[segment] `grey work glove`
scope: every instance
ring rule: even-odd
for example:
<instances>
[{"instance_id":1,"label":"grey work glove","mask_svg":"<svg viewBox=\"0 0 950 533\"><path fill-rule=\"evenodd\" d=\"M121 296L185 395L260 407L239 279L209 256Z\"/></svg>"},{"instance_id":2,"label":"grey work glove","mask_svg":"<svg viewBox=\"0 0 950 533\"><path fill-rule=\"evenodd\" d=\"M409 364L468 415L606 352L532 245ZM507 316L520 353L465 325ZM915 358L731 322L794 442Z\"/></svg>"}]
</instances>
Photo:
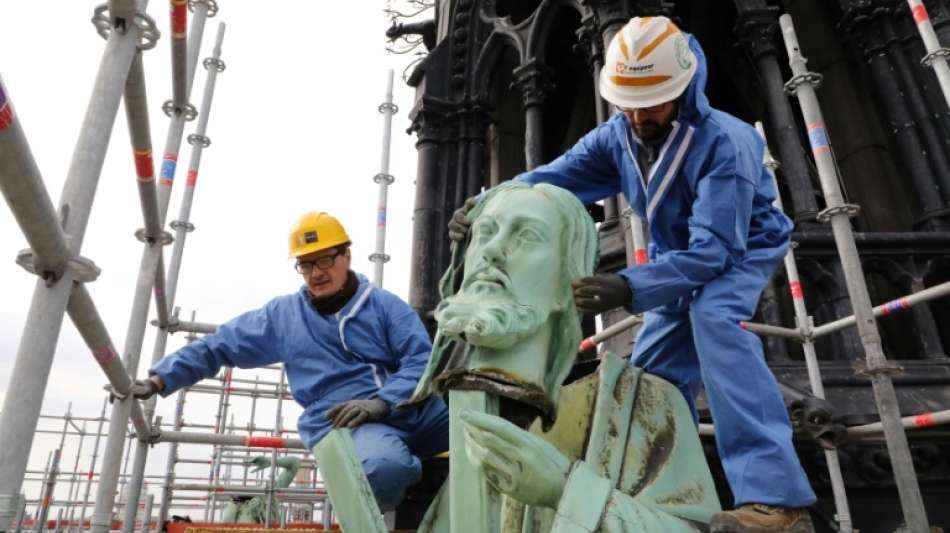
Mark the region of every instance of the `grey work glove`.
<instances>
[{"instance_id":1,"label":"grey work glove","mask_svg":"<svg viewBox=\"0 0 950 533\"><path fill-rule=\"evenodd\" d=\"M116 399L123 400L130 395L140 400L147 400L164 388L158 383L150 378L143 380L135 380L131 385L127 393L124 394L119 392L110 384L103 387L110 393L110 403Z\"/></svg>"},{"instance_id":2,"label":"grey work glove","mask_svg":"<svg viewBox=\"0 0 950 533\"><path fill-rule=\"evenodd\" d=\"M616 274L597 274L593 276L581 278L572 282L575 304L580 313L589 314L599 314L612 309L626 305L631 304L633 300L633 294L625 278Z\"/></svg>"},{"instance_id":3,"label":"grey work glove","mask_svg":"<svg viewBox=\"0 0 950 533\"><path fill-rule=\"evenodd\" d=\"M331 421L334 428L344 428L342 427L354 428L366 422L374 422L380 420L389 414L390 410L389 405L384 401L378 398L362 400L352 400L340 403L328 410L325 416Z\"/></svg>"},{"instance_id":4,"label":"grey work glove","mask_svg":"<svg viewBox=\"0 0 950 533\"><path fill-rule=\"evenodd\" d=\"M471 221L468 217L468 213L477 203L476 197L471 197L466 199L463 205L456 210L448 224L449 237L453 242L463 242L470 228Z\"/></svg>"}]
</instances>

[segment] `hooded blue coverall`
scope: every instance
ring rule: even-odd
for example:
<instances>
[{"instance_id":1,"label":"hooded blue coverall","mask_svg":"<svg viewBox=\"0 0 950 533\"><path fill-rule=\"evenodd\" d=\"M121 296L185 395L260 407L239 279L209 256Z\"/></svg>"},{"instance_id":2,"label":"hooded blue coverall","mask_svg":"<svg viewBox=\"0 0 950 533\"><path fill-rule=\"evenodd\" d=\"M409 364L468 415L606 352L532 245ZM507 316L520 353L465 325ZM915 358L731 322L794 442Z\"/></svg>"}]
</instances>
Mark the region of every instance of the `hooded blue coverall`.
<instances>
[{"instance_id":1,"label":"hooded blue coverall","mask_svg":"<svg viewBox=\"0 0 950 533\"><path fill-rule=\"evenodd\" d=\"M643 146L621 112L581 138L576 145L553 162L519 175L516 179L532 183L545 182L564 187L588 204L622 192L637 215L648 221L650 229L649 263L619 272L633 290L630 312L647 311L633 351L632 363L679 386L695 414L694 399L704 385L715 425L717 447L737 505L753 503L800 508L816 501L791 442L791 425L775 379L766 364L760 340L738 324L753 316L762 290L787 251L792 222L771 204L776 194L771 177L763 166L764 141L751 126L722 111L711 108L704 92L707 74L705 55L693 35L687 40L699 63L694 78L680 99L678 115L647 176L642 176L637 157Z\"/></svg>"},{"instance_id":2,"label":"hooded blue coverall","mask_svg":"<svg viewBox=\"0 0 950 533\"><path fill-rule=\"evenodd\" d=\"M395 405L411 396L430 356L431 344L421 320L407 304L394 294L370 284L363 275L358 274L359 287L348 303L336 314L323 316L312 305L305 285L296 293L275 298L260 309L245 313L219 327L216 332L186 346L161 360L148 373L160 377L164 383L163 396L215 375L224 365L248 369L283 362L293 398L305 409L298 421L298 432L308 447L313 448L332 428L325 414L331 407L348 400L378 397L390 406L389 416L377 422L364 423L352 431L356 449L381 510L393 509L402 499L406 488L419 481L422 473L420 459L448 450L448 410L441 399L432 396L416 408L396 411Z\"/></svg>"}]
</instances>

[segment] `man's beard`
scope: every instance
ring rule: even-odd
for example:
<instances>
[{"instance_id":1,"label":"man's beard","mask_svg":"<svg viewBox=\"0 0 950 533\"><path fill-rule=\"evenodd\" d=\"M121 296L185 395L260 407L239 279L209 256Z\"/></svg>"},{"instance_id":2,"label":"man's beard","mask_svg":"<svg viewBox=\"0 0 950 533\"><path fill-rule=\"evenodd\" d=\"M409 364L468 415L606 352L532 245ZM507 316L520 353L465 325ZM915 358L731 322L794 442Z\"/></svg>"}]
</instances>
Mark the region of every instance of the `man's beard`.
<instances>
[{"instance_id":1,"label":"man's beard","mask_svg":"<svg viewBox=\"0 0 950 533\"><path fill-rule=\"evenodd\" d=\"M435 316L441 331L448 337L474 345L495 349L505 349L528 337L538 330L547 317L531 306L518 303L506 292L495 294L467 294L463 292L446 298L436 307Z\"/></svg>"},{"instance_id":2,"label":"man's beard","mask_svg":"<svg viewBox=\"0 0 950 533\"><path fill-rule=\"evenodd\" d=\"M633 128L639 139L645 142L649 142L664 138L671 129L671 122L664 125L651 121L647 121L640 125L633 123Z\"/></svg>"}]
</instances>

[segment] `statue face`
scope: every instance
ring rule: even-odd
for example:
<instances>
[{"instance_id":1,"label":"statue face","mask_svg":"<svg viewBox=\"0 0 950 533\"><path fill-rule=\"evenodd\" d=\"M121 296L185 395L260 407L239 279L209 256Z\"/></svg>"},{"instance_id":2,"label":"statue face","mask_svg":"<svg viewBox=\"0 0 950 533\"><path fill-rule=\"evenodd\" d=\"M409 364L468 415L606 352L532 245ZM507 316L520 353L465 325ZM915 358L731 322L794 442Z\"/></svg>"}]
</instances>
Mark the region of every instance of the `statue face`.
<instances>
[{"instance_id":1,"label":"statue face","mask_svg":"<svg viewBox=\"0 0 950 533\"><path fill-rule=\"evenodd\" d=\"M472 224L470 241L465 257L465 273L459 293L446 300L436 314L443 332L474 345L497 349L505 348L531 335L547 320L552 311L562 309L565 297L570 296L563 286L569 283L562 274L562 246L564 226L562 215L553 203L542 194L531 189L518 189L493 197Z\"/></svg>"}]
</instances>

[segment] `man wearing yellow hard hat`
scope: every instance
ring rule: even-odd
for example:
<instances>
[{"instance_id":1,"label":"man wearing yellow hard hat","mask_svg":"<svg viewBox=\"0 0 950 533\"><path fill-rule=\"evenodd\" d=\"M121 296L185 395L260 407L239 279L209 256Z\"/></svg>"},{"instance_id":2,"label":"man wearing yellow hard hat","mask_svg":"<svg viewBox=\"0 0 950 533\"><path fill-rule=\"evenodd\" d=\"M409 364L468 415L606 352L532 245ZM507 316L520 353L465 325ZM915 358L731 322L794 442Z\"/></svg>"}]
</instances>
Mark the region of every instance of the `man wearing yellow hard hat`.
<instances>
[{"instance_id":1,"label":"man wearing yellow hard hat","mask_svg":"<svg viewBox=\"0 0 950 533\"><path fill-rule=\"evenodd\" d=\"M150 379L137 381L132 392L139 398L147 398L157 392L164 396L216 374L223 365L250 368L283 362L293 397L305 409L298 421L298 432L308 447L312 448L334 427L351 427L354 444L382 512L392 509L402 500L406 489L421 478L421 459L448 450L448 412L442 400L434 397L413 408L396 411L392 407L410 397L428 361L432 345L418 315L396 295L369 283L366 277L351 270L350 239L337 219L322 211L303 214L289 235L290 256L296 259L295 268L305 283L296 293L275 298L260 309L243 314L221 326L216 331L164 358L149 371Z\"/></svg>"},{"instance_id":2,"label":"man wearing yellow hard hat","mask_svg":"<svg viewBox=\"0 0 950 533\"><path fill-rule=\"evenodd\" d=\"M514 178L529 183L547 182L568 189L588 204L623 192L635 213L650 224L650 262L614 273L604 273L574 281L574 299L580 312L595 314L623 306L633 313L645 313L632 356L632 363L679 386L690 405L703 387L716 428L716 444L737 508L711 517L711 532L808 532L814 529L806 508L816 500L792 444L792 427L776 381L765 362L760 340L739 325L753 316L761 292L788 249L792 222L772 205L776 192L770 175L763 166L764 142L751 125L711 107L704 92L708 68L699 42L665 17L636 17L616 33L608 47L599 80L599 94L620 111L585 136L563 156ZM456 212L448 231L454 240L466 239L472 199Z\"/></svg>"}]
</instances>

